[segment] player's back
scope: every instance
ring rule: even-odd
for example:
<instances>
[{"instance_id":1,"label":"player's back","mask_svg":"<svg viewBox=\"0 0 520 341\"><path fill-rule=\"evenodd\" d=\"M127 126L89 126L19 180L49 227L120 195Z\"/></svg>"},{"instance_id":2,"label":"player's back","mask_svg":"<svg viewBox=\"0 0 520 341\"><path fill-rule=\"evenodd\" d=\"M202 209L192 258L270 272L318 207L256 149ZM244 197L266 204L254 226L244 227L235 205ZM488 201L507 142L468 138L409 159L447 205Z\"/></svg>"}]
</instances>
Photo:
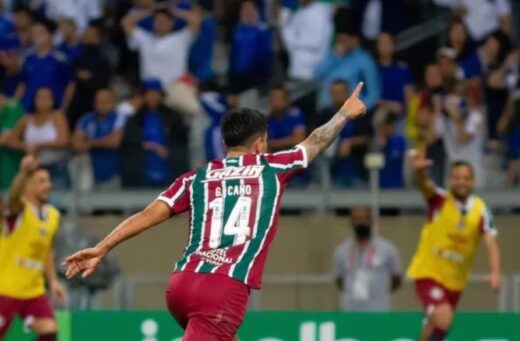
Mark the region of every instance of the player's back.
<instances>
[{"instance_id":1,"label":"player's back","mask_svg":"<svg viewBox=\"0 0 520 341\"><path fill-rule=\"evenodd\" d=\"M189 242L181 259L176 265L176 270L226 275L241 281L254 288L259 288L268 249L277 230L277 217L280 201L286 185L293 175L307 166L306 151L299 145L297 148L274 154L249 154L212 161L203 167L183 175L174 182L171 187L160 195L158 199L167 203L172 209L173 213L178 213L186 210L190 211Z\"/></svg>"}]
</instances>

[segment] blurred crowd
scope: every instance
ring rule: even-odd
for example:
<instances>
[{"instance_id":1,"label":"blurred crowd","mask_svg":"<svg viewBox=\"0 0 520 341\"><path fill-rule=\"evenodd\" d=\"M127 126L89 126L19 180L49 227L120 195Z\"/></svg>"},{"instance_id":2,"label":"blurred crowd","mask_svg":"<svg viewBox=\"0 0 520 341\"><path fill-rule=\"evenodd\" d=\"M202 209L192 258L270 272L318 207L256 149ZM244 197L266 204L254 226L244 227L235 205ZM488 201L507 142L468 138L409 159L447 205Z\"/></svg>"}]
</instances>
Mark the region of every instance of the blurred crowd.
<instances>
[{"instance_id":1,"label":"blurred crowd","mask_svg":"<svg viewBox=\"0 0 520 341\"><path fill-rule=\"evenodd\" d=\"M252 90L267 101L269 147L273 151L289 148L301 142L312 129L328 120L339 109L357 82L366 82L362 97L370 112L365 118L348 124L325 157L335 187L365 188L369 177L363 159L369 151L381 151L386 162L380 173L381 188L402 188L406 186L406 149L418 148L434 161L430 172L439 185L443 184L446 166L453 160L463 159L475 166L479 186L494 185L493 180L503 177L503 185L518 185L520 178L520 53L515 49L512 4L507 0L362 0L328 1L306 0L130 0L0 0L0 192L8 187L24 154L34 154L50 171L56 188L107 189L166 186L178 175L201 162L226 155L219 130L220 120L226 111L240 105L242 96ZM439 13L451 18L443 36L429 41L426 49L397 50L396 40L402 32L431 18ZM295 101L287 85L295 87L313 84L314 92ZM308 186L317 181L316 169L311 169L296 180L296 186Z\"/></svg>"}]
</instances>

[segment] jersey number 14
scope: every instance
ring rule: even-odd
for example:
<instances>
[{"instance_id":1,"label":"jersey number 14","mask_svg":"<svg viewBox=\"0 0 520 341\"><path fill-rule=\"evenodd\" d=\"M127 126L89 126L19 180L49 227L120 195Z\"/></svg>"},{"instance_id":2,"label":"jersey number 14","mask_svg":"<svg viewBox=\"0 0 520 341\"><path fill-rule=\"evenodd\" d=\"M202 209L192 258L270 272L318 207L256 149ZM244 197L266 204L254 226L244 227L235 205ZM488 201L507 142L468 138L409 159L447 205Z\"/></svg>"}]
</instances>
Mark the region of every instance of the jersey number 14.
<instances>
[{"instance_id":1,"label":"jersey number 14","mask_svg":"<svg viewBox=\"0 0 520 341\"><path fill-rule=\"evenodd\" d=\"M237 245L245 243L251 231L249 224L250 214L252 202L251 198L247 197L240 197L237 201L224 225L224 198L217 198L210 202L209 207L212 211L211 225L209 246L214 249L220 247L222 234L229 236L234 236L234 240L233 245Z\"/></svg>"}]
</instances>

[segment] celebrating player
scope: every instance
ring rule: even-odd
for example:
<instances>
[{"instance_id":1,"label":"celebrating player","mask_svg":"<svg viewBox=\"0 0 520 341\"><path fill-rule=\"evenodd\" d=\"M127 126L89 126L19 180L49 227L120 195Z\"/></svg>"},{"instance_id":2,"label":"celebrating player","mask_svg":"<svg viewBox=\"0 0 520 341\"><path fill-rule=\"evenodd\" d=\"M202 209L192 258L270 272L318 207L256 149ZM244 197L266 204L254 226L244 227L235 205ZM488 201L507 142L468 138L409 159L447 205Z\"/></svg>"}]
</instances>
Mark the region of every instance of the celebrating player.
<instances>
[{"instance_id":1,"label":"celebrating player","mask_svg":"<svg viewBox=\"0 0 520 341\"><path fill-rule=\"evenodd\" d=\"M6 215L0 217L0 340L6 334L15 315L18 315L24 319L24 324L38 334L38 341L53 341L57 339L57 326L51 305L45 294L44 276L46 277L52 296L58 304L62 304L66 299L66 291L57 278L52 247L55 234L59 226L60 215L58 210L47 203L52 184L47 170L40 167L32 156L27 156L22 160L20 173L14 179L6 205Z\"/></svg>"},{"instance_id":2,"label":"celebrating player","mask_svg":"<svg viewBox=\"0 0 520 341\"><path fill-rule=\"evenodd\" d=\"M184 341L216 340L231 341L242 321L246 310L250 288L259 290L268 250L276 232L279 207L284 190L291 177L302 170L334 141L349 119L360 117L367 111L359 96L363 85L360 83L341 109L329 122L317 129L303 142L293 149L273 154L267 154L266 118L262 114L254 110L242 108L230 111L223 119L221 126L222 133L228 156L224 159L211 161L205 166L181 176L151 204L141 212L127 219L95 247L82 250L67 258L67 277L71 278L81 271L83 277L90 275L110 250L123 241L184 211L190 211L189 241L181 260L177 263L167 289L167 305L172 315L185 330Z\"/></svg>"},{"instance_id":3,"label":"celebrating player","mask_svg":"<svg viewBox=\"0 0 520 341\"><path fill-rule=\"evenodd\" d=\"M449 177L449 192L436 187L427 174L427 168L432 164L423 155L414 151L412 155L412 164L415 168L416 182L428 204L428 217L422 231L419 246L408 270L408 276L415 280L417 295L424 307L427 321L421 337L421 341L443 341L451 326L454 311L466 283L481 236L483 236L488 252L489 263L491 271L490 280L491 288L496 291L500 288L501 284L499 249L496 238L496 231L491 214L483 200L473 194L475 182L474 172L471 165L463 161L455 162L451 167Z\"/></svg>"}]
</instances>

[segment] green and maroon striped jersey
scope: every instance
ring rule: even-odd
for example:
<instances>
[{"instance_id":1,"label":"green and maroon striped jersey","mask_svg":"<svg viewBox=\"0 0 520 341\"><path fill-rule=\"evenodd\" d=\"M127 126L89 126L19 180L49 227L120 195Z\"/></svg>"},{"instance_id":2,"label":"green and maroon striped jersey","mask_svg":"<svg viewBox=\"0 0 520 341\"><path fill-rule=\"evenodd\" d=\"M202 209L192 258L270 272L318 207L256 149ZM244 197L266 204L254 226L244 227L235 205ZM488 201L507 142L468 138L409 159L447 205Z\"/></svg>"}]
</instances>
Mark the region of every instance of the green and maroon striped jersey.
<instances>
[{"instance_id":1,"label":"green and maroon striped jersey","mask_svg":"<svg viewBox=\"0 0 520 341\"><path fill-rule=\"evenodd\" d=\"M189 238L187 246L182 257L175 267L176 271L187 271L225 275L236 279L253 288L260 288L263 271L268 251L277 230L277 221L280 202L288 181L296 174L307 167L307 156L305 148L300 145L293 149L272 154L252 154L212 161L203 167L185 174L176 179L171 186L157 198L170 206L173 215L190 210Z\"/></svg>"}]
</instances>

